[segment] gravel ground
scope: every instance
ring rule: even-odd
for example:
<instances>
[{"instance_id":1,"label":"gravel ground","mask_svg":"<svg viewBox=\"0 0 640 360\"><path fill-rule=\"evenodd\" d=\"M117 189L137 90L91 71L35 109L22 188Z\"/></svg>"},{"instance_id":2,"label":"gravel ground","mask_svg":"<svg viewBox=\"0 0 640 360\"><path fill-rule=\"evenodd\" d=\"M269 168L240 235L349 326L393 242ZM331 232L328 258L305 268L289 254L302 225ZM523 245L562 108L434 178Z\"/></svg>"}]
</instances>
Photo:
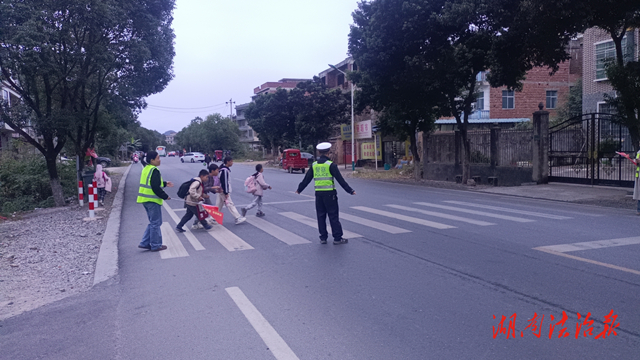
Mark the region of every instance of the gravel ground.
<instances>
[{"instance_id":1,"label":"gravel ground","mask_svg":"<svg viewBox=\"0 0 640 360\"><path fill-rule=\"evenodd\" d=\"M103 235L115 193L114 190L106 196L104 210L95 213L103 219L84 222L83 218L88 217L88 204L81 208L76 202L63 208L40 209L28 213L17 215L9 220L0 223L0 320L8 318L38 307L87 290L92 286L95 266ZM114 189L118 189L122 175L118 173L111 172Z\"/></svg>"}]
</instances>

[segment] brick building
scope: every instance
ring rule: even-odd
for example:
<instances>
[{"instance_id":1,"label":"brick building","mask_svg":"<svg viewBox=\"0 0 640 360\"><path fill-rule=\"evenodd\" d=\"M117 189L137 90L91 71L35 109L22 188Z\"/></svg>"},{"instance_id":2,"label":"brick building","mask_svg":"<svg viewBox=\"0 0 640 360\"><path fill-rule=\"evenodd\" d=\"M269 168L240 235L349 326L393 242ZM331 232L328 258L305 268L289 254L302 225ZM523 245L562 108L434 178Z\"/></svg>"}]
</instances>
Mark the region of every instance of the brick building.
<instances>
[{"instance_id":1,"label":"brick building","mask_svg":"<svg viewBox=\"0 0 640 360\"><path fill-rule=\"evenodd\" d=\"M616 96L615 93L607 80L604 68L605 60L615 58L615 46L608 32L597 28L590 28L585 31L583 38L584 47L583 68L583 92L582 113L600 112L607 113L613 112L608 107L604 100L604 95ZM638 28L627 32L623 41L624 56L631 60L639 60L638 40L639 36Z\"/></svg>"},{"instance_id":2,"label":"brick building","mask_svg":"<svg viewBox=\"0 0 640 360\"><path fill-rule=\"evenodd\" d=\"M269 93L274 93L280 88L287 90L291 90L296 87L298 83L307 81L311 81L311 79L298 79L284 78L276 82L267 82L263 84L258 87L254 88L254 94L251 99L255 99L258 96Z\"/></svg>"}]
</instances>

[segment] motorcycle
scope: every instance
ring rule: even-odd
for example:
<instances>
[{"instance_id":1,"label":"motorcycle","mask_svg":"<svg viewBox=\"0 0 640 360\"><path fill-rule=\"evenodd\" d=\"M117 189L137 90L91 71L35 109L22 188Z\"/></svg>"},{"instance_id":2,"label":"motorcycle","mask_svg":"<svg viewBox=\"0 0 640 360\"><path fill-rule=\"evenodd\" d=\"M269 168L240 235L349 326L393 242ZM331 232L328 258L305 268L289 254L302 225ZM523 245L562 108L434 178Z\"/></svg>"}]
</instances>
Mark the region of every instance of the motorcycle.
<instances>
[{"instance_id":1,"label":"motorcycle","mask_svg":"<svg viewBox=\"0 0 640 360\"><path fill-rule=\"evenodd\" d=\"M138 162L139 161L137 156L135 156L133 157L133 161L136 165Z\"/></svg>"}]
</instances>

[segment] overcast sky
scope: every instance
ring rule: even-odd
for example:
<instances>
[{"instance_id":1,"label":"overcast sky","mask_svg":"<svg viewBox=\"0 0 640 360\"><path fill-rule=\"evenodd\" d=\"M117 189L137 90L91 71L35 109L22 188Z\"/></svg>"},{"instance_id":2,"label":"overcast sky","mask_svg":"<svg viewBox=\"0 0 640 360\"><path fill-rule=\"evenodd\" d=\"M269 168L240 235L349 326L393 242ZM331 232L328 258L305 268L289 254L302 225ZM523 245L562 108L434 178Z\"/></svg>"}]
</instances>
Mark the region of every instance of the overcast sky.
<instances>
[{"instance_id":1,"label":"overcast sky","mask_svg":"<svg viewBox=\"0 0 640 360\"><path fill-rule=\"evenodd\" d=\"M250 102L254 88L266 82L279 80L283 78L311 78L327 68L329 63L334 64L347 58L349 26L353 23L351 14L357 7L357 0L241 0L213 1L177 0L173 25L176 36L175 42L174 77L164 91L147 98L148 108L142 111L139 118L143 126L163 133L169 130L179 131L197 116L203 117L213 113L229 116L229 106L224 103L232 99L237 105Z\"/></svg>"}]
</instances>

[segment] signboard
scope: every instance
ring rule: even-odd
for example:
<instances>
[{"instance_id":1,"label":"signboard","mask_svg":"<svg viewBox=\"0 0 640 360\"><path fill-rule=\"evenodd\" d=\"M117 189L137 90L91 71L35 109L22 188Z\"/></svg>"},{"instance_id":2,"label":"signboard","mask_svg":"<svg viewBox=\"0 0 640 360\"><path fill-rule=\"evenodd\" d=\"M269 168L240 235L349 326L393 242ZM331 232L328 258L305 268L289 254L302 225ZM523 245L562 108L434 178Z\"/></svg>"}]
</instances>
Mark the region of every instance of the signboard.
<instances>
[{"instance_id":1,"label":"signboard","mask_svg":"<svg viewBox=\"0 0 640 360\"><path fill-rule=\"evenodd\" d=\"M367 142L365 143L361 143L361 158L364 159L375 159L375 152L374 148L375 148L374 142Z\"/></svg>"},{"instance_id":2,"label":"signboard","mask_svg":"<svg viewBox=\"0 0 640 360\"><path fill-rule=\"evenodd\" d=\"M341 124L340 126L341 134L341 138L343 141L346 140L351 140L351 125L349 124Z\"/></svg>"},{"instance_id":3,"label":"signboard","mask_svg":"<svg viewBox=\"0 0 640 360\"><path fill-rule=\"evenodd\" d=\"M355 138L358 139L368 139L372 138L372 127L371 120L365 120L367 121L363 121L356 123L355 124Z\"/></svg>"}]
</instances>

